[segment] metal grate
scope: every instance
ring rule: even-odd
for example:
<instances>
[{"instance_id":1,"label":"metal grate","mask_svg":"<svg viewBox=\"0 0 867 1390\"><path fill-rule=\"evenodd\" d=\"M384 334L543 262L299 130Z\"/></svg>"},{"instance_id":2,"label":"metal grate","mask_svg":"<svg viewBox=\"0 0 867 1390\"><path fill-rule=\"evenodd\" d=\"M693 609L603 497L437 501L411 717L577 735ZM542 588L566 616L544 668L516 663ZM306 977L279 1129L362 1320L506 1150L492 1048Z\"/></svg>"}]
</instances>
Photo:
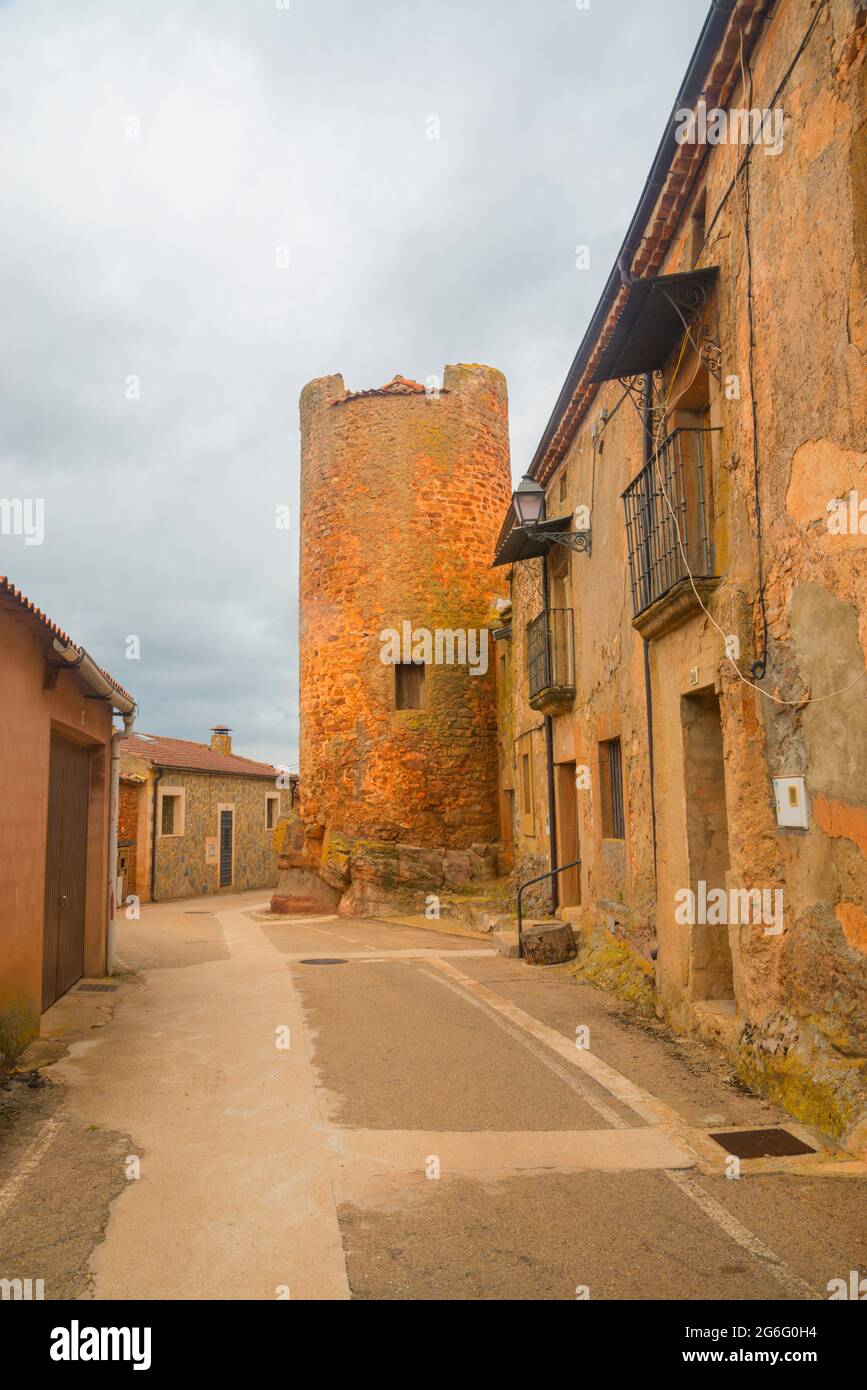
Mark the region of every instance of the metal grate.
<instances>
[{"instance_id":1,"label":"metal grate","mask_svg":"<svg viewBox=\"0 0 867 1390\"><path fill-rule=\"evenodd\" d=\"M603 742L602 748L604 761L603 768L606 778L603 799L603 833L605 838L625 839L625 824L622 767L622 746L620 738Z\"/></svg>"},{"instance_id":2,"label":"metal grate","mask_svg":"<svg viewBox=\"0 0 867 1390\"><path fill-rule=\"evenodd\" d=\"M739 1158L776 1157L813 1153L817 1151L786 1130L769 1128L763 1129L710 1134L711 1138L732 1155Z\"/></svg>"},{"instance_id":3,"label":"metal grate","mask_svg":"<svg viewBox=\"0 0 867 1390\"><path fill-rule=\"evenodd\" d=\"M713 548L707 524L709 437L717 428L682 428L674 430L622 494L625 510L633 611L636 616L688 575L687 564L694 577L712 578L714 567Z\"/></svg>"},{"instance_id":4,"label":"metal grate","mask_svg":"<svg viewBox=\"0 0 867 1390\"><path fill-rule=\"evenodd\" d=\"M300 961L300 964L307 965L334 965L348 963L346 959L338 958L308 958Z\"/></svg>"},{"instance_id":5,"label":"metal grate","mask_svg":"<svg viewBox=\"0 0 867 1390\"><path fill-rule=\"evenodd\" d=\"M231 886L233 877L233 812L229 810L221 810L219 825L219 887Z\"/></svg>"},{"instance_id":6,"label":"metal grate","mask_svg":"<svg viewBox=\"0 0 867 1390\"><path fill-rule=\"evenodd\" d=\"M93 983L81 983L74 992L111 992L116 990L117 986L109 984Z\"/></svg>"},{"instance_id":7,"label":"metal grate","mask_svg":"<svg viewBox=\"0 0 867 1390\"><path fill-rule=\"evenodd\" d=\"M529 623L526 630L529 698L534 698L547 690L574 690L575 678L572 609L564 608L545 610Z\"/></svg>"}]
</instances>

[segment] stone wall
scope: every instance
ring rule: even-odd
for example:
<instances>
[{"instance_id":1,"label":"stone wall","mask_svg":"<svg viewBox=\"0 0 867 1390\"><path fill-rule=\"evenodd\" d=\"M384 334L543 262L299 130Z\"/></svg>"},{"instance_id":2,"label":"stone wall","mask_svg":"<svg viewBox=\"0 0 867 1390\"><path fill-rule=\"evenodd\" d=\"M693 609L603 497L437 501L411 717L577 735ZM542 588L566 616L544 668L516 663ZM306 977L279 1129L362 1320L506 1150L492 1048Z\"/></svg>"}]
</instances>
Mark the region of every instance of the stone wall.
<instances>
[{"instance_id":1,"label":"stone wall","mask_svg":"<svg viewBox=\"0 0 867 1390\"><path fill-rule=\"evenodd\" d=\"M703 313L703 327L719 347L720 365L678 342L654 389L669 402L661 432L702 422L714 430L707 457L708 518L717 580L705 590L703 613L688 586L654 606L653 622L634 625L621 492L643 463L641 423L633 402L616 381L589 392L560 465L546 475L549 515L568 513L578 502L592 506L592 556L571 556L566 588L575 611L577 664L575 708L555 718L555 755L590 763L591 777L580 802L582 901L578 913L587 936L623 944L645 961L656 949L657 1007L672 1025L722 1045L746 1080L857 1150L865 1141L867 969L867 400L864 386L867 193L864 8L830 0L783 96L784 140L776 154L757 148L750 161L750 236L759 502L757 510L750 389L748 272L744 182L729 190L743 148L729 144L677 152L678 172L630 265L634 274L648 276L718 265L719 278ZM781 892L782 930L767 931L765 922L714 924L677 920L678 895L704 878L725 890ZM786 0L766 19L750 57L756 106L773 94L815 13L807 0ZM619 846L602 836L594 746L617 730L622 738L627 833ZM513 580L514 728L534 728L523 690L523 629L539 607L538 582L529 575ZM547 852L543 740L535 730L535 828L530 835L516 814L516 860ZM809 801L806 830L777 824L773 778L803 776ZM740 88L737 37L713 71L724 109L751 105ZM648 638L653 727L656 872L655 876L642 636ZM749 670L763 651L758 562L761 548L768 630L767 669L759 680ZM834 498L845 498L847 526L829 525ZM737 671L725 652L725 637L737 642Z\"/></svg>"},{"instance_id":2,"label":"stone wall","mask_svg":"<svg viewBox=\"0 0 867 1390\"><path fill-rule=\"evenodd\" d=\"M383 662L383 632L394 632L465 633L476 643L487 642L495 597L503 592L502 577L489 568L494 541L510 492L506 382L500 373L486 366L447 366L441 390L430 391L399 378L380 390L349 394L340 376L317 379L302 391L300 623L301 813L305 841L293 864L338 889L347 911L369 902L375 884L389 891L397 881L435 890L448 875L446 857L499 839L494 649L476 646L476 675L469 662L425 660L423 708L396 708L395 666Z\"/></svg>"},{"instance_id":3,"label":"stone wall","mask_svg":"<svg viewBox=\"0 0 867 1390\"><path fill-rule=\"evenodd\" d=\"M266 826L266 796L280 793L280 816L289 811L289 790L278 790L271 779L166 770L159 784L163 791L170 788L185 791L184 832L176 836L162 836L157 826L155 900L163 901L223 892L238 892L249 889L273 890L277 875L274 853L274 830ZM206 858L208 840L214 844L219 833L219 809L234 806L234 872L232 885L224 890L219 888L219 858Z\"/></svg>"}]
</instances>

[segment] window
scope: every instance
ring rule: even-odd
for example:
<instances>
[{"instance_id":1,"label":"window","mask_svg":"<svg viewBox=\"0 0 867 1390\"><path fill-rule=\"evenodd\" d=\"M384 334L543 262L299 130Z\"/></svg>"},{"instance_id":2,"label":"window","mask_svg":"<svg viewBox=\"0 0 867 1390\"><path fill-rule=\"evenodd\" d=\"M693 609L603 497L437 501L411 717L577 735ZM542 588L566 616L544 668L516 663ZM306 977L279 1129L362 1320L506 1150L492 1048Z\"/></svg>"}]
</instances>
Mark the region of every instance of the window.
<instances>
[{"instance_id":1,"label":"window","mask_svg":"<svg viewBox=\"0 0 867 1390\"><path fill-rule=\"evenodd\" d=\"M268 794L266 797L266 829L272 830L276 827L279 816L280 806L280 798L278 794Z\"/></svg>"},{"instance_id":2,"label":"window","mask_svg":"<svg viewBox=\"0 0 867 1390\"><path fill-rule=\"evenodd\" d=\"M184 834L185 804L185 792L181 789L159 789L159 809L158 820L161 837L178 837Z\"/></svg>"},{"instance_id":3,"label":"window","mask_svg":"<svg viewBox=\"0 0 867 1390\"><path fill-rule=\"evenodd\" d=\"M623 793L621 740L616 738L600 743L600 765L602 828L603 839L625 839L625 823Z\"/></svg>"},{"instance_id":4,"label":"window","mask_svg":"<svg viewBox=\"0 0 867 1390\"><path fill-rule=\"evenodd\" d=\"M397 709L422 709L425 705L425 668L423 663L402 663L395 665L395 705Z\"/></svg>"}]
</instances>

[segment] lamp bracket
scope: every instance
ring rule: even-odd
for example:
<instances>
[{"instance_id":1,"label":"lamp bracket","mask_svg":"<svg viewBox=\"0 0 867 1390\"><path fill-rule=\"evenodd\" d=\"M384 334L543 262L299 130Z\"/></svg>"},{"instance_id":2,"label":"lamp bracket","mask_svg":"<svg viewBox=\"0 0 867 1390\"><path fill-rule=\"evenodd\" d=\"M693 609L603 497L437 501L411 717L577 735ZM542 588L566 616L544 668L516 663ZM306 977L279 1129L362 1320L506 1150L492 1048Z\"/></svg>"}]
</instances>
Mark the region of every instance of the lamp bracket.
<instances>
[{"instance_id":1,"label":"lamp bracket","mask_svg":"<svg viewBox=\"0 0 867 1390\"><path fill-rule=\"evenodd\" d=\"M540 534L546 541L563 546L575 552L591 553L591 531L567 531L557 532L547 531L541 532L538 526L526 526L522 528L529 535Z\"/></svg>"}]
</instances>

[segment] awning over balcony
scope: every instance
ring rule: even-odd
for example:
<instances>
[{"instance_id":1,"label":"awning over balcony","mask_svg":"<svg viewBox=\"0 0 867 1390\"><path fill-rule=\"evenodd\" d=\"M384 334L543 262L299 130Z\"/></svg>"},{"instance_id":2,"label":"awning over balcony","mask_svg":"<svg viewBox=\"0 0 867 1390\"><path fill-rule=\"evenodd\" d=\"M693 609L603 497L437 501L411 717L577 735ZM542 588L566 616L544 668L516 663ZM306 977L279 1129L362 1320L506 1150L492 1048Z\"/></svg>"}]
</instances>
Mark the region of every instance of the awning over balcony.
<instances>
[{"instance_id":1,"label":"awning over balcony","mask_svg":"<svg viewBox=\"0 0 867 1390\"><path fill-rule=\"evenodd\" d=\"M689 323L702 308L718 274L718 267L709 267L682 273L635 280L629 288L629 296L591 380L598 383L615 378L630 377L662 369L684 331L684 319Z\"/></svg>"},{"instance_id":2,"label":"awning over balcony","mask_svg":"<svg viewBox=\"0 0 867 1390\"><path fill-rule=\"evenodd\" d=\"M571 515L545 520L534 527L532 533L524 530L517 523L513 508L510 509L498 540L492 567L497 567L543 556L549 551L550 543L545 540L545 532L562 532L570 530L572 522Z\"/></svg>"}]
</instances>

